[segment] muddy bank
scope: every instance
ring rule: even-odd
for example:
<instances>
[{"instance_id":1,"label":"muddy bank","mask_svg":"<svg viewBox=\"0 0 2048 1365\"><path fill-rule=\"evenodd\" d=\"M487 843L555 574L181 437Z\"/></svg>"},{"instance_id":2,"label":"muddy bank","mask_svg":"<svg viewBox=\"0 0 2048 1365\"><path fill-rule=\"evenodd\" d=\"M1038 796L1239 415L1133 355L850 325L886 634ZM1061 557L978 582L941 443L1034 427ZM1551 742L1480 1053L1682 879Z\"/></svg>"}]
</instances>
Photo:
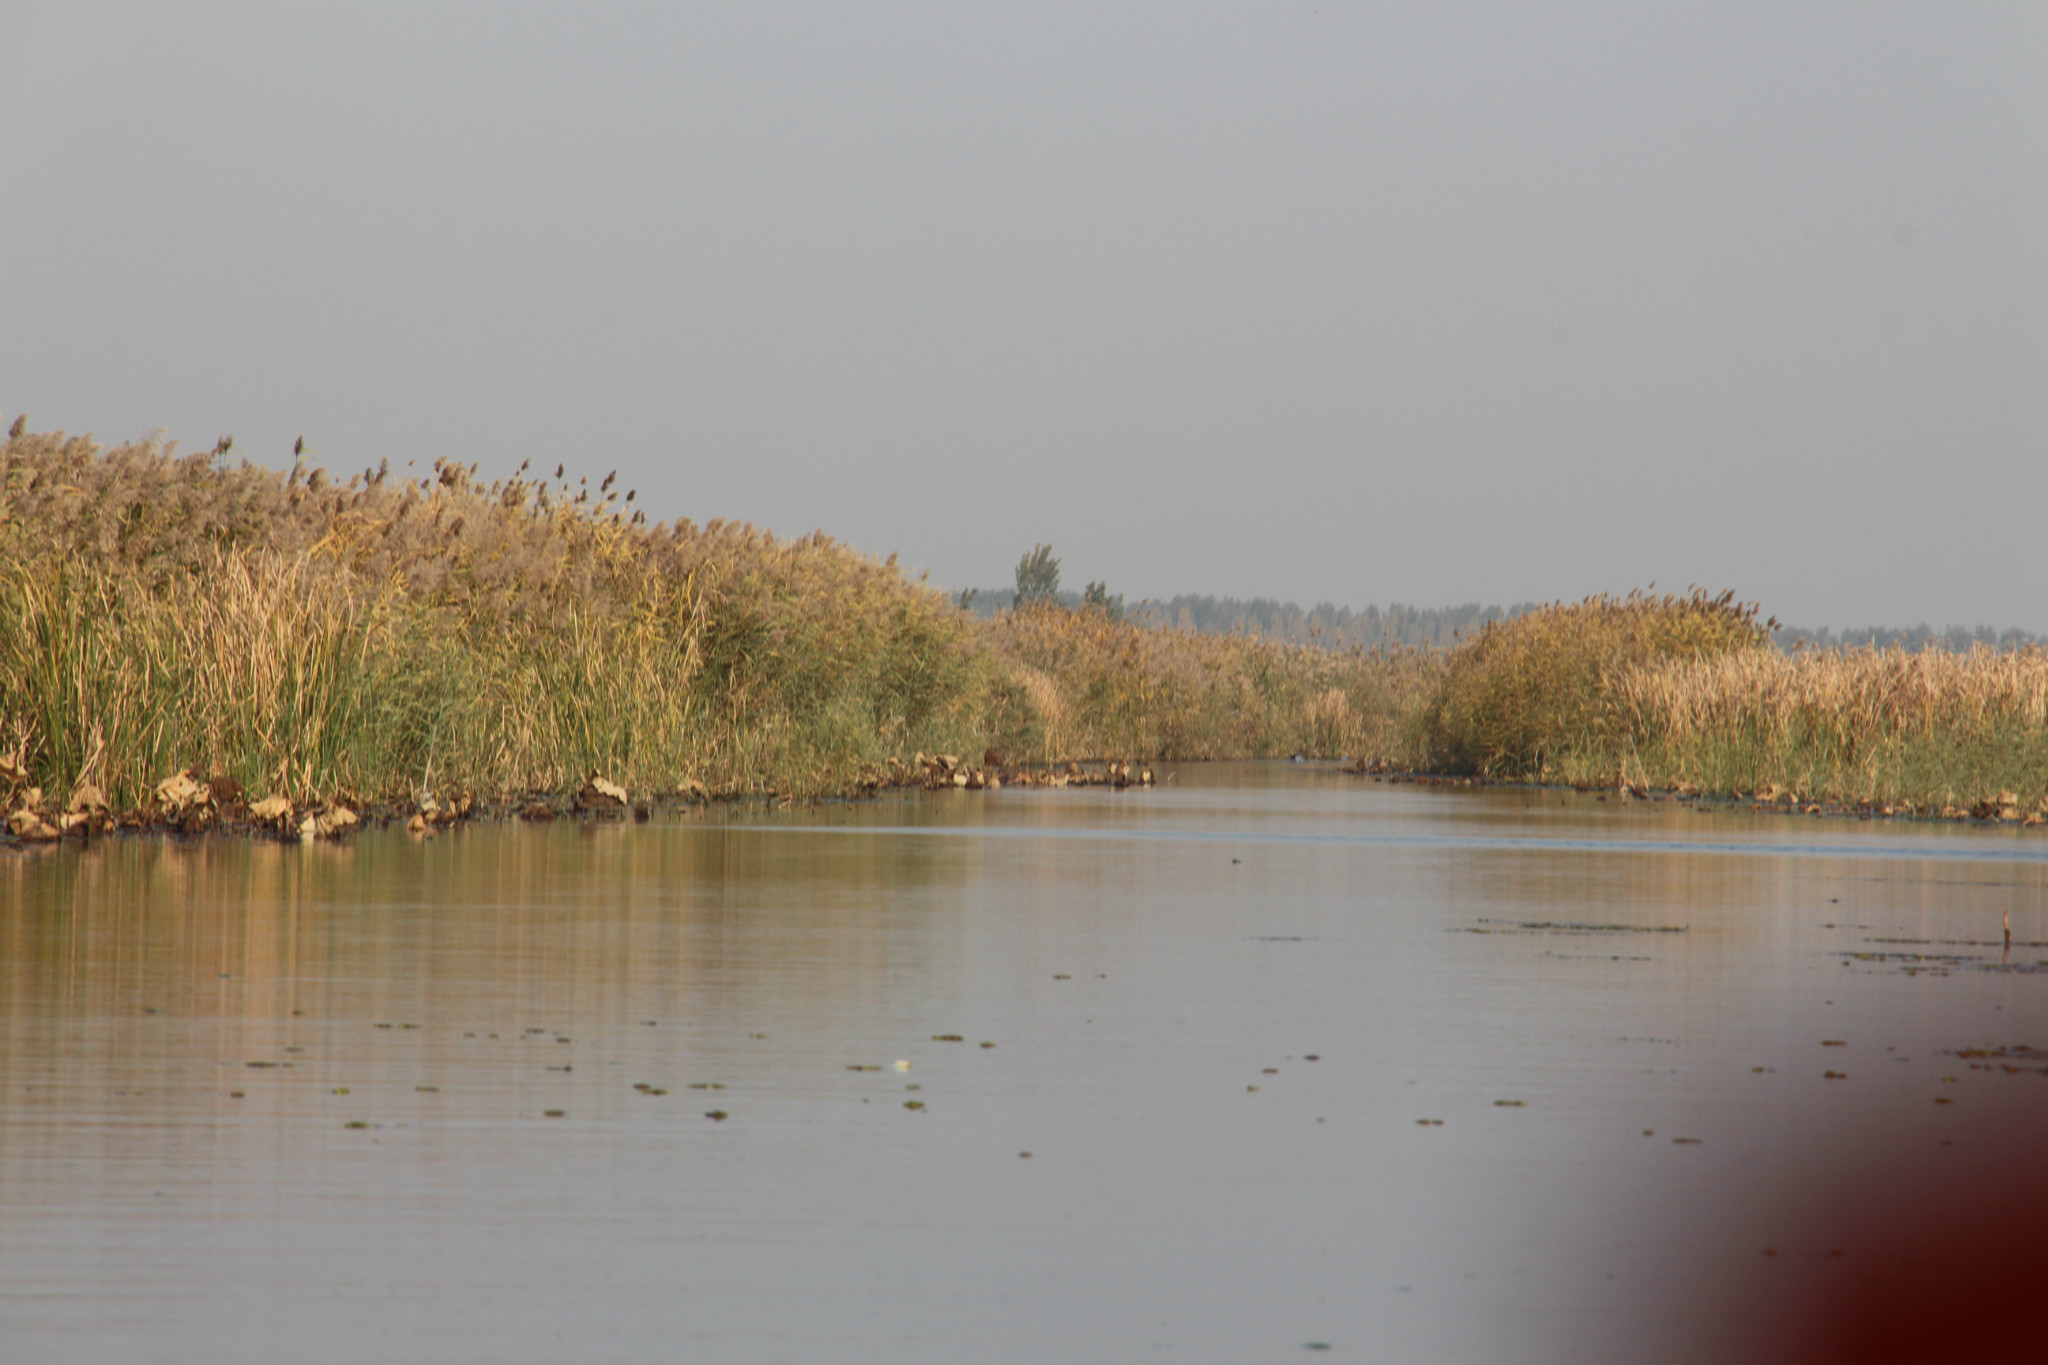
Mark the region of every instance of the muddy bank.
<instances>
[{"instance_id":1,"label":"muddy bank","mask_svg":"<svg viewBox=\"0 0 2048 1365\"><path fill-rule=\"evenodd\" d=\"M82 783L61 803L23 780L19 769L0 758L0 778L13 778L0 807L9 811L0 844L20 848L128 834L194 838L224 836L295 842L344 840L359 829L401 826L419 837L471 821L649 821L655 811L820 799L768 791L716 792L693 780L674 790L636 794L601 774L590 774L575 791L480 797L468 792L425 794L409 802L371 802L344 794L300 803L275 793L254 799L235 778L223 773L202 776L189 767L161 781L144 807L116 811L96 786ZM1035 766L1009 763L1002 752L991 749L974 765L953 754L918 754L912 764L895 761L865 778L846 799L872 798L883 791L995 791L1004 788L1150 787L1156 783L1152 768L1120 760Z\"/></svg>"}]
</instances>

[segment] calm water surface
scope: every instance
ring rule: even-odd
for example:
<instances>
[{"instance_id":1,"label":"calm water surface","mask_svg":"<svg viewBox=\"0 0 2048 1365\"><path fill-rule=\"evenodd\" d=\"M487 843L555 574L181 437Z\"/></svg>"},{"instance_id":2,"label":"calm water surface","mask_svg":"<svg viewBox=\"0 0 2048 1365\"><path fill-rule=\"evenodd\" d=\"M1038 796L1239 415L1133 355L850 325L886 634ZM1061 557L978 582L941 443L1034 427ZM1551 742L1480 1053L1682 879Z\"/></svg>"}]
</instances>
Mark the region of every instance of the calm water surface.
<instances>
[{"instance_id":1,"label":"calm water surface","mask_svg":"<svg viewBox=\"0 0 2048 1365\"><path fill-rule=\"evenodd\" d=\"M371 831L346 848L136 840L0 857L0 1356L9 1361L1108 1361L1713 1359L1756 1306L1823 1292L1859 1269L1865 1217L1899 1182L1996 1179L2004 1142L2041 1127L2048 1042L2048 839L2006 831L1775 818L1548 793L1399 788L1300 764L1183 766L1155 791L1000 791L775 812L679 813L648 825L477 826L426 840Z\"/></svg>"}]
</instances>

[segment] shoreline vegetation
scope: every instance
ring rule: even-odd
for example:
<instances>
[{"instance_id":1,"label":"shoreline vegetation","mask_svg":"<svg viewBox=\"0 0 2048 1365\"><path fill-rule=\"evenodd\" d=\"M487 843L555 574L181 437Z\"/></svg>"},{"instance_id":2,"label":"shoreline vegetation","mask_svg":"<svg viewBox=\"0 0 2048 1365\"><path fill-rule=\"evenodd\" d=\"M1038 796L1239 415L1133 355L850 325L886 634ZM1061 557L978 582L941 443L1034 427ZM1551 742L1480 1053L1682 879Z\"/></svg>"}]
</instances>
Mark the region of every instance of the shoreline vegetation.
<instances>
[{"instance_id":1,"label":"shoreline vegetation","mask_svg":"<svg viewBox=\"0 0 2048 1365\"><path fill-rule=\"evenodd\" d=\"M558 469L488 482L449 460L410 477L382 466L341 482L302 461L289 474L229 459L231 440L202 455L154 440L111 448L16 423L0 453L0 797L17 840L126 827L245 827L307 837L345 833L360 812L394 813L421 828L476 812L623 811L648 801L845 796L887 787L1141 781L1157 761L1315 755L1376 772L1786 801L1813 808L2038 822L2048 807L2048 650L1779 649L1754 605L1698 592L1552 604L1489 620L1451 646L1350 648L1174 627L1123 609L1097 584L1079 606L1032 600L987 616L819 533L788 540L727 521L648 524L633 491Z\"/></svg>"}]
</instances>

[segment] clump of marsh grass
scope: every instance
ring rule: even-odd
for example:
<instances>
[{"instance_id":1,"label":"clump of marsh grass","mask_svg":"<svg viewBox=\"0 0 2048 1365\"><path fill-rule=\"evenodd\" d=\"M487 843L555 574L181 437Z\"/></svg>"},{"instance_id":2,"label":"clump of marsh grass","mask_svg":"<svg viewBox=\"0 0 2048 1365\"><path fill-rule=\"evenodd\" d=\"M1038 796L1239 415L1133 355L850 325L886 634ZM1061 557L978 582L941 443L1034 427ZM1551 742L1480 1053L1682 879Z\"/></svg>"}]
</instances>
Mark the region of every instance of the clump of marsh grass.
<instances>
[{"instance_id":1,"label":"clump of marsh grass","mask_svg":"<svg viewBox=\"0 0 2048 1365\"><path fill-rule=\"evenodd\" d=\"M1569 780L1615 758L1615 744L1627 738L1619 731L1618 689L1633 670L1665 661L1702 660L1771 652L1770 623L1759 623L1756 605L1695 590L1683 595L1635 592L1624 598L1600 595L1572 604L1554 604L1487 626L1448 653L1440 683L1418 717L1419 743L1427 761L1448 771L1503 777Z\"/></svg>"},{"instance_id":2,"label":"clump of marsh grass","mask_svg":"<svg viewBox=\"0 0 2048 1365\"><path fill-rule=\"evenodd\" d=\"M1754 605L1695 591L1683 596L1639 593L1550 606L1486 628L1448 654L1433 694L1417 714L1418 746L1426 764L1450 771L1588 785L1652 787L1725 794L1772 793L1799 800L1926 812L1990 811L2015 819L2048 806L2048 651L1976 649L1967 654L1864 649L1780 652Z\"/></svg>"},{"instance_id":3,"label":"clump of marsh grass","mask_svg":"<svg viewBox=\"0 0 2048 1365\"><path fill-rule=\"evenodd\" d=\"M90 781L128 808L140 807L157 780L188 765L238 775L247 785L306 794L371 786L388 726L377 724L392 660L389 613L318 560L267 551L215 552L206 573L176 575L144 591L119 569L87 561L61 561L42 573L33 561L0 561L0 711L51 790Z\"/></svg>"}]
</instances>

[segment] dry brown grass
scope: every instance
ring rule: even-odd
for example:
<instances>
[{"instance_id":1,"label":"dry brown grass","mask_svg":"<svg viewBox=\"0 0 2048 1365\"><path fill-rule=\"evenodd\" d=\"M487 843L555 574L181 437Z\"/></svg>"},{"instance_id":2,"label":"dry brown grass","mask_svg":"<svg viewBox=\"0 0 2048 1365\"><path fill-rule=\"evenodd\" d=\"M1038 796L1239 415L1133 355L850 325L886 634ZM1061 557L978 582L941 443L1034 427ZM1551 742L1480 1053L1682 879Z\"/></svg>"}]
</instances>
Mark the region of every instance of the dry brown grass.
<instances>
[{"instance_id":1,"label":"dry brown grass","mask_svg":"<svg viewBox=\"0 0 2048 1365\"><path fill-rule=\"evenodd\" d=\"M1748 793L1774 785L1803 800L1968 808L2012 795L2031 808L2048 796L2048 651L2032 648L2003 652L1980 648L1966 654L1867 649L1786 654L1765 651L1657 664L1632 671L1616 689L1621 731L1630 750L1613 756L1656 784Z\"/></svg>"}]
</instances>

